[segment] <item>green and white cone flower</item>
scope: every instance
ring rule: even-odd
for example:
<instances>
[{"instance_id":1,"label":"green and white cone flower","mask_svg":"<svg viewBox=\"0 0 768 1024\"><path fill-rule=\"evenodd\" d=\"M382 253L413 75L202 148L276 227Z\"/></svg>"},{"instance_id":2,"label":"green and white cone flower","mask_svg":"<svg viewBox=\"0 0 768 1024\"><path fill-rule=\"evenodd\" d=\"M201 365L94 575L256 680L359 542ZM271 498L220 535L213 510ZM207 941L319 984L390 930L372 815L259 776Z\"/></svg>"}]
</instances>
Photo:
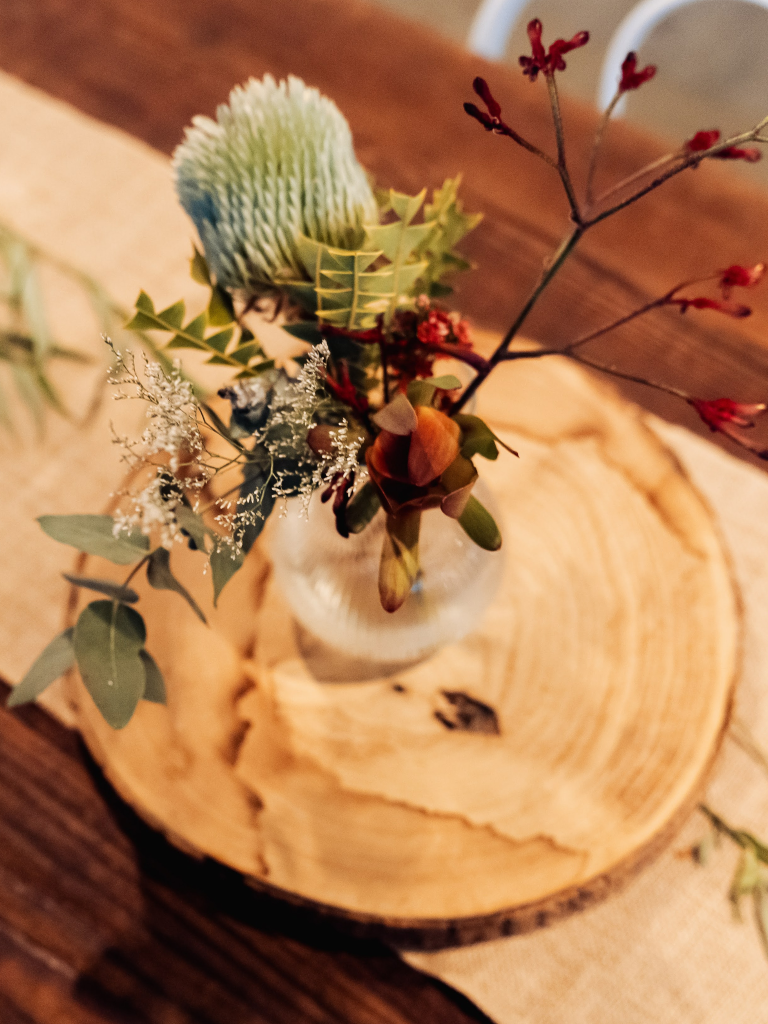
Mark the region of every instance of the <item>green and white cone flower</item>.
<instances>
[{"instance_id":1,"label":"green and white cone flower","mask_svg":"<svg viewBox=\"0 0 768 1024\"><path fill-rule=\"evenodd\" d=\"M267 74L261 82L254 79L230 92L229 104L218 107L216 120L196 116L172 159L180 202L197 227L209 265L221 286L254 294L285 281L305 277L296 242L300 234L338 248L352 248L362 239L362 224L378 222L377 206L364 170L355 157L349 125L335 104L295 76L279 82Z\"/></svg>"}]
</instances>

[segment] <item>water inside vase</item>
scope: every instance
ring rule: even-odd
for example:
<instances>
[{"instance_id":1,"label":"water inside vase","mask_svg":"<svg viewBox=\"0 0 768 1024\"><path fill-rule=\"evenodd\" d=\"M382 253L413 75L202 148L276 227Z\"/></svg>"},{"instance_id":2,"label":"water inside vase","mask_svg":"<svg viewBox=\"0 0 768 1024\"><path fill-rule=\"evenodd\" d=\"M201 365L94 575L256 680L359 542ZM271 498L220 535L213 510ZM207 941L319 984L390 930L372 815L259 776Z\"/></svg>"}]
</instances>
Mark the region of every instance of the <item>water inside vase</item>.
<instances>
[{"instance_id":1,"label":"water inside vase","mask_svg":"<svg viewBox=\"0 0 768 1024\"><path fill-rule=\"evenodd\" d=\"M499 585L503 568L504 551L488 552L475 545L456 522L437 509L423 513L419 546L421 573L403 607L389 614L380 606L377 581L385 524L381 512L363 532L345 539L336 532L332 511L314 495L310 504L308 519L303 517L299 500L289 501L286 515L275 523L270 547L277 581L299 625L324 644L350 658L391 665L418 660L446 644L461 639L476 627ZM494 502L487 488L478 482L474 493L495 514Z\"/></svg>"}]
</instances>

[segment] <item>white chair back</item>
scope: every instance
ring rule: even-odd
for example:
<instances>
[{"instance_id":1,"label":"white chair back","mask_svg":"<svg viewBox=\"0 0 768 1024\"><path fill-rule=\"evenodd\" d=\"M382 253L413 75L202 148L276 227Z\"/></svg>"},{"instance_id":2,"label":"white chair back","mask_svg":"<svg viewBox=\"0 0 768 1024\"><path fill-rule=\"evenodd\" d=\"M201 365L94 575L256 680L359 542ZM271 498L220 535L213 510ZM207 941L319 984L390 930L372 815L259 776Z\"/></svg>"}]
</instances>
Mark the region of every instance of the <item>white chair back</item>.
<instances>
[{"instance_id":1,"label":"white chair back","mask_svg":"<svg viewBox=\"0 0 768 1024\"><path fill-rule=\"evenodd\" d=\"M642 0L625 17L609 42L601 71L596 100L599 109L605 109L615 94L622 62L630 51L637 51L656 26L672 13L699 0ZM483 0L477 11L469 31L467 45L470 50L485 58L498 60L504 56L508 39L514 25L529 0ZM768 0L729 0L729 2L748 3L768 9ZM614 113L620 113L624 100L616 106Z\"/></svg>"}]
</instances>

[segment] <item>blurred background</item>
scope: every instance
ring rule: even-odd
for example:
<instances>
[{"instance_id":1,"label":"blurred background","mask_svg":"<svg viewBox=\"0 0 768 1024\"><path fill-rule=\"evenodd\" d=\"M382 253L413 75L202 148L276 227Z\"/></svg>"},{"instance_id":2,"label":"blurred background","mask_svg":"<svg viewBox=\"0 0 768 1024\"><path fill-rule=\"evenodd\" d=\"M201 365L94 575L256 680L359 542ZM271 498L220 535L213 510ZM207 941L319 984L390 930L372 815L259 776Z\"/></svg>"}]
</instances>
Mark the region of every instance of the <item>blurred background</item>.
<instances>
[{"instance_id":1,"label":"blurred background","mask_svg":"<svg viewBox=\"0 0 768 1024\"><path fill-rule=\"evenodd\" d=\"M653 82L630 95L625 116L677 142L691 136L699 129L718 128L725 133L732 133L754 125L768 110L768 9L740 0L699 0L667 16L650 34L639 51L639 65L656 64L659 69ZM534 0L522 10L510 34L503 60L516 65L519 54L531 52L524 27L531 18L538 17L544 22L544 41L572 37L578 30L590 29L590 44L566 58L569 72L558 79L562 90L594 103L602 65L610 38L635 5L635 0ZM375 0L379 5L427 25L458 42L466 45L474 17L481 5L480 0ZM731 166L768 188L768 159L755 167Z\"/></svg>"}]
</instances>

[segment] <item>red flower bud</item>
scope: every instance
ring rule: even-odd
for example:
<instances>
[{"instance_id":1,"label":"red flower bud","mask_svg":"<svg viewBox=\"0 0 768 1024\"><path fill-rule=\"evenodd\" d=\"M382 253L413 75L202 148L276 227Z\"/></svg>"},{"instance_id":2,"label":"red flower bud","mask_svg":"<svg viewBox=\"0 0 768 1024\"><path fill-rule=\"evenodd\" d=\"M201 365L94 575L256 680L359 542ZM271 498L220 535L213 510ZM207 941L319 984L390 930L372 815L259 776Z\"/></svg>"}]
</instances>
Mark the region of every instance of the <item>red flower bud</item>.
<instances>
[{"instance_id":1,"label":"red flower bud","mask_svg":"<svg viewBox=\"0 0 768 1024\"><path fill-rule=\"evenodd\" d=\"M629 52L621 67L621 77L619 85L619 91L624 92L636 89L646 82L653 78L657 70L656 66L652 65L647 66L639 72L636 70L637 64L637 56L635 52Z\"/></svg>"},{"instance_id":2,"label":"red flower bud","mask_svg":"<svg viewBox=\"0 0 768 1024\"><path fill-rule=\"evenodd\" d=\"M764 403L740 403L728 398L705 400L693 398L688 400L711 430L729 433L728 427L751 428L755 426L754 420L767 409Z\"/></svg>"},{"instance_id":3,"label":"red flower bud","mask_svg":"<svg viewBox=\"0 0 768 1024\"><path fill-rule=\"evenodd\" d=\"M689 140L685 144L685 150L689 153L707 150L717 143L720 137L720 130L713 129L706 131L699 131Z\"/></svg>"},{"instance_id":4,"label":"red flower bud","mask_svg":"<svg viewBox=\"0 0 768 1024\"><path fill-rule=\"evenodd\" d=\"M564 54L583 46L589 41L589 33L585 31L579 32L570 40L556 39L546 53L541 40L543 28L539 19L534 19L528 25L527 30L532 49L532 56L520 56L519 62L523 69L523 74L529 77L532 82L536 80L539 72L549 75L557 71L565 70L566 64L562 58Z\"/></svg>"},{"instance_id":5,"label":"red flower bud","mask_svg":"<svg viewBox=\"0 0 768 1024\"><path fill-rule=\"evenodd\" d=\"M696 309L710 309L718 311L735 318L743 318L751 315L752 311L748 306L705 297L696 297L692 298L668 298L667 304L679 306L681 313L685 313L689 307Z\"/></svg>"},{"instance_id":6,"label":"red flower bud","mask_svg":"<svg viewBox=\"0 0 768 1024\"><path fill-rule=\"evenodd\" d=\"M721 272L719 284L724 298L729 298L731 291L734 287L751 287L759 283L765 272L765 264L759 263L750 268L739 265L732 265Z\"/></svg>"},{"instance_id":7,"label":"red flower bud","mask_svg":"<svg viewBox=\"0 0 768 1024\"><path fill-rule=\"evenodd\" d=\"M713 155L713 159L734 160L738 159L753 163L761 160L762 154L760 150L754 147L744 148L730 146Z\"/></svg>"},{"instance_id":8,"label":"red flower bud","mask_svg":"<svg viewBox=\"0 0 768 1024\"><path fill-rule=\"evenodd\" d=\"M715 145L720 140L720 132L715 129L706 131L698 131L693 138L687 141L684 146L686 153L703 152ZM731 146L711 155L713 159L733 160L739 159L749 162L756 162L760 160L762 155L759 149L751 147L746 148Z\"/></svg>"},{"instance_id":9,"label":"red flower bud","mask_svg":"<svg viewBox=\"0 0 768 1024\"><path fill-rule=\"evenodd\" d=\"M486 106L491 117L498 118L501 113L501 107L491 93L488 84L483 78L478 76L473 80L473 88L477 95L482 99Z\"/></svg>"}]
</instances>

